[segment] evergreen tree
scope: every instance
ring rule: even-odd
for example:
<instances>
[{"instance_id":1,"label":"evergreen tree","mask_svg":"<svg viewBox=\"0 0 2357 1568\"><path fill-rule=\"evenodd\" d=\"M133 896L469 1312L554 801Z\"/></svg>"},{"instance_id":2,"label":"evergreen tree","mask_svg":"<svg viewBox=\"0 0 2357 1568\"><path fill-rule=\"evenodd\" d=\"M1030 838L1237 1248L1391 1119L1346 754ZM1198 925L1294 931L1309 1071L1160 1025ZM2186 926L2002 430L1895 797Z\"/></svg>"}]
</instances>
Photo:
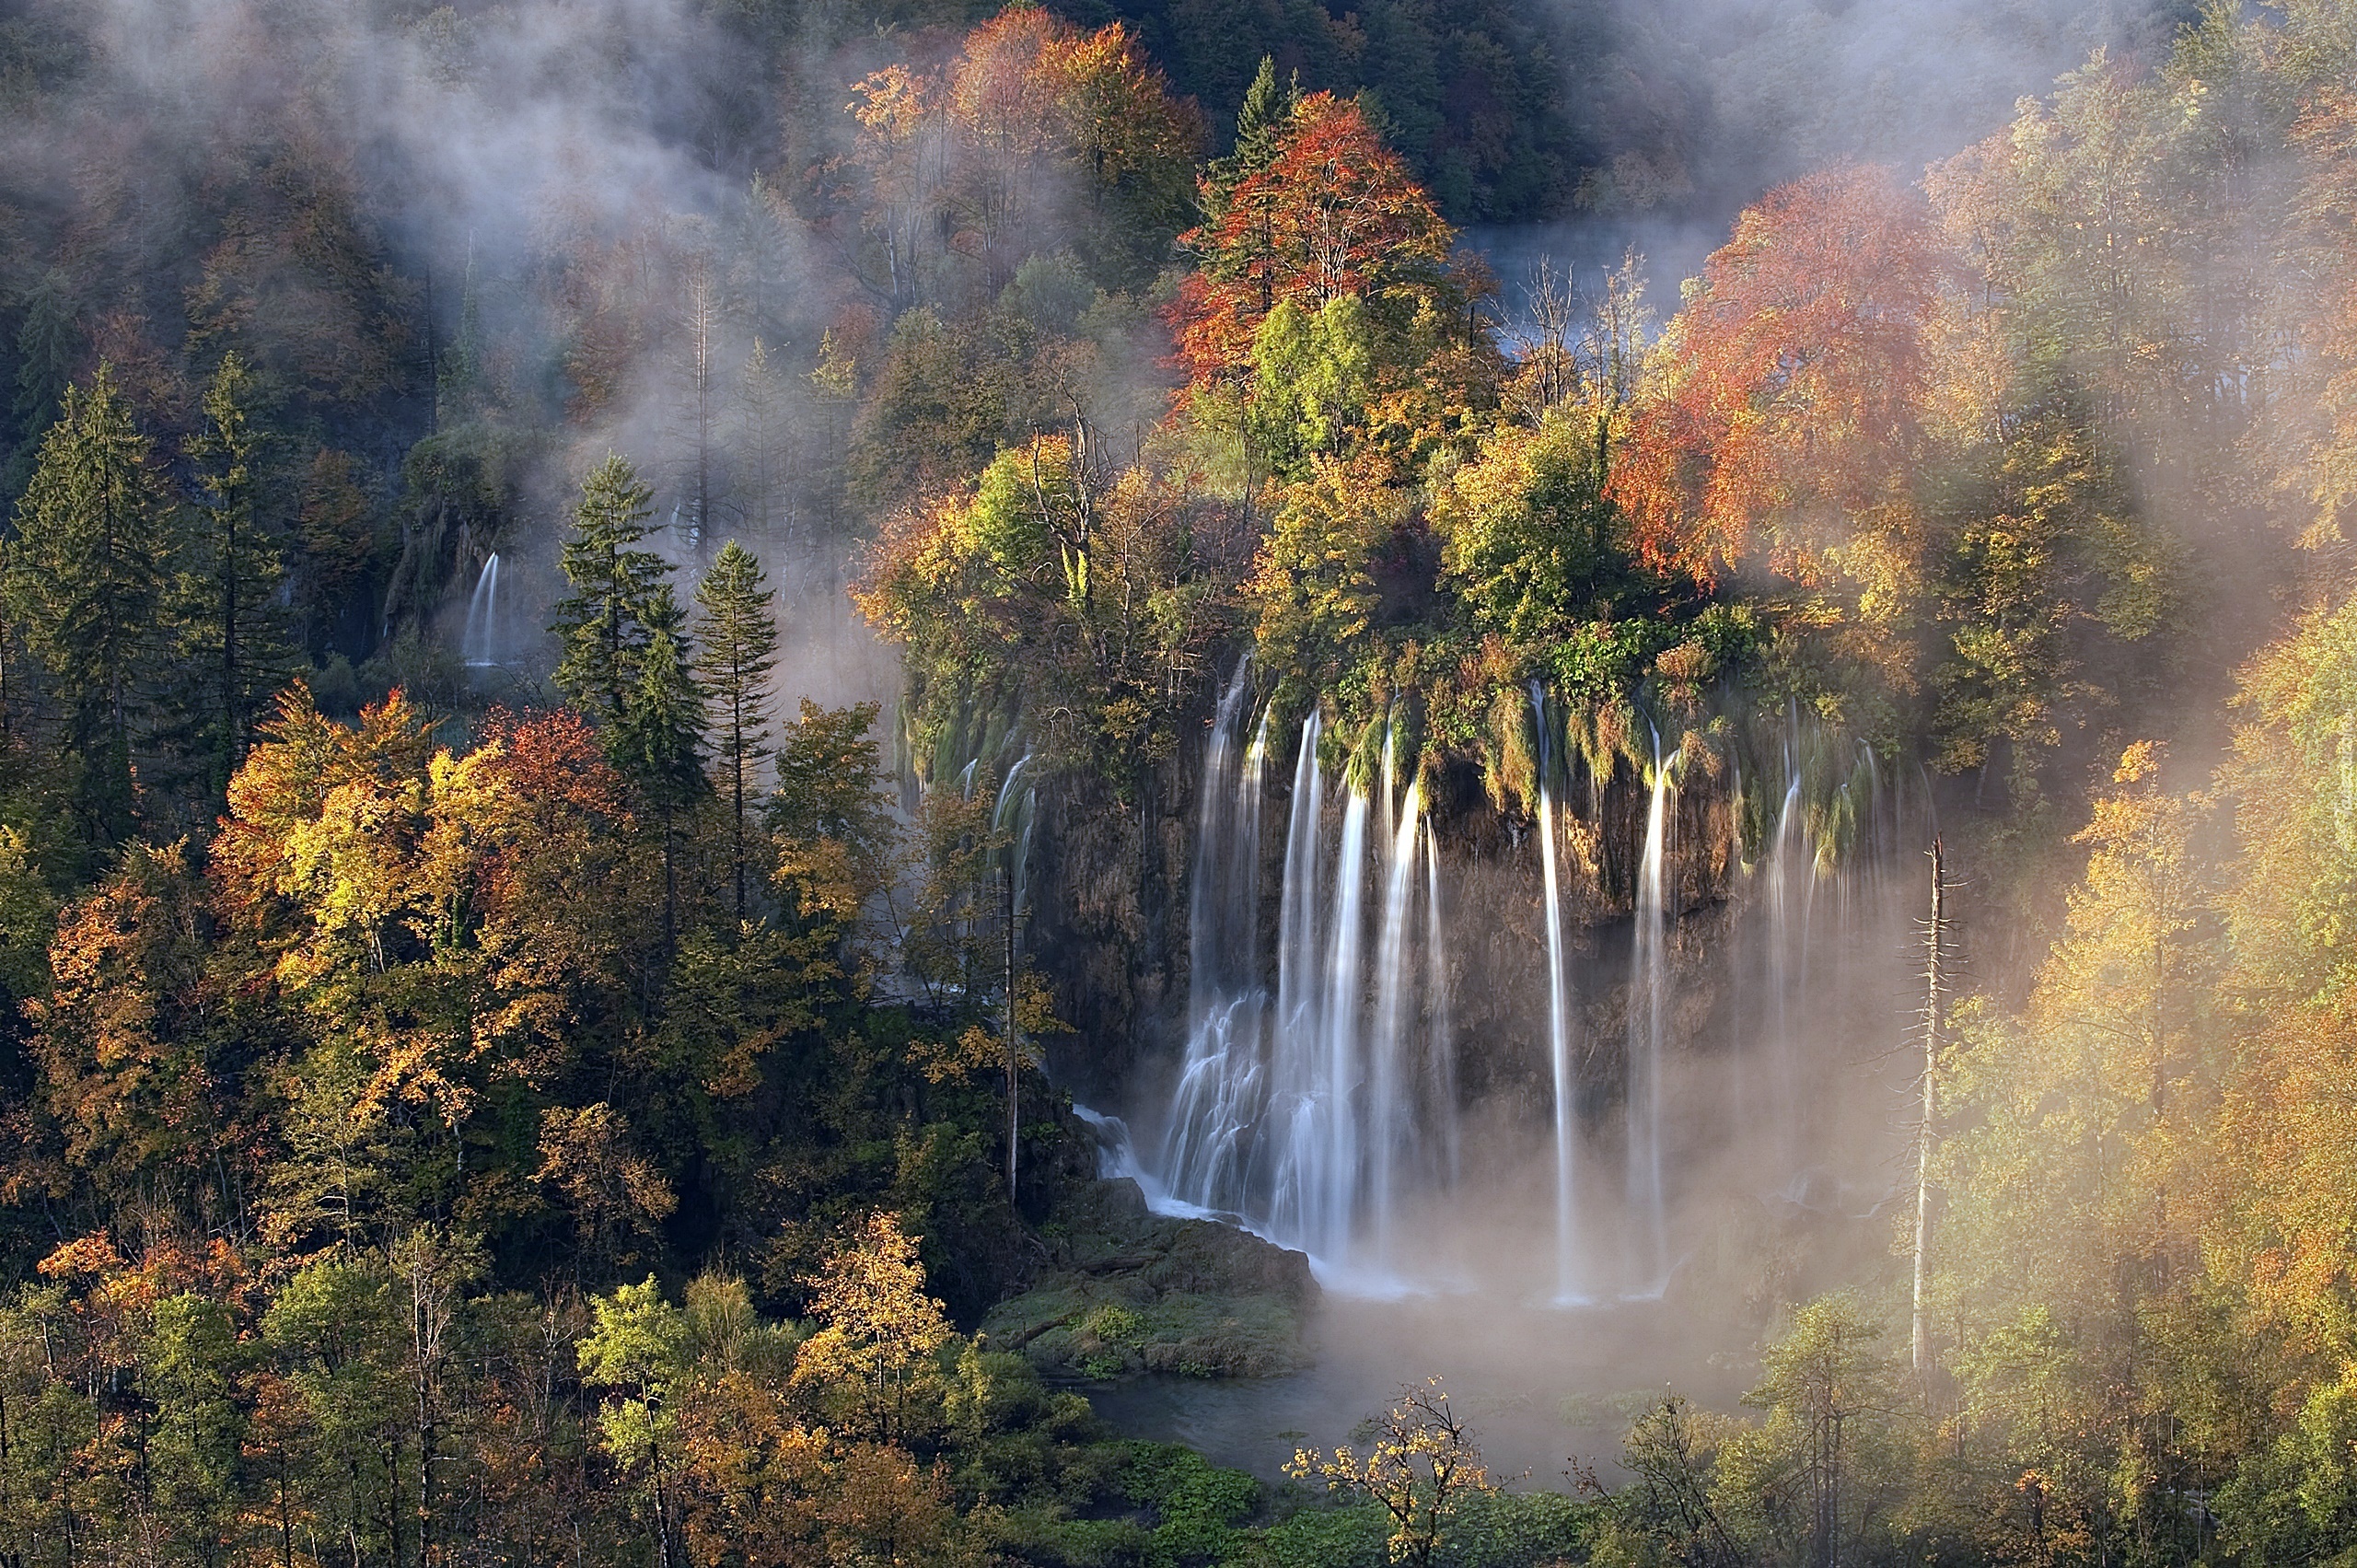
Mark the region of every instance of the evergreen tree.
<instances>
[{"instance_id":1,"label":"evergreen tree","mask_svg":"<svg viewBox=\"0 0 2357 1568\"><path fill-rule=\"evenodd\" d=\"M702 695L690 669L692 656L684 627L685 616L668 584L656 585L643 614L648 639L638 665L638 677L612 734L610 751L621 770L634 780L662 822L665 888L665 931L667 949L676 935L676 833L678 814L711 790L702 768L702 748L708 723Z\"/></svg>"},{"instance_id":2,"label":"evergreen tree","mask_svg":"<svg viewBox=\"0 0 2357 1568\"><path fill-rule=\"evenodd\" d=\"M561 567L575 592L556 606L558 619L551 629L563 644L553 680L569 699L609 730L610 739L633 703L651 634L649 610L658 588L673 568L656 553L637 547L646 535L653 494L626 459L611 453L586 479L575 515L575 532L563 550Z\"/></svg>"},{"instance_id":3,"label":"evergreen tree","mask_svg":"<svg viewBox=\"0 0 2357 1568\"><path fill-rule=\"evenodd\" d=\"M1239 111L1237 137L1231 153L1210 162L1200 196L1207 223L1216 224L1225 214L1231 193L1246 179L1270 166L1302 99L1297 72L1283 87L1279 83L1272 56L1264 54Z\"/></svg>"},{"instance_id":4,"label":"evergreen tree","mask_svg":"<svg viewBox=\"0 0 2357 1568\"><path fill-rule=\"evenodd\" d=\"M70 712L69 748L83 766L82 801L86 833L95 843L119 840L131 828L130 734L139 679L156 648L164 575L160 564L169 554L172 507L128 405L116 388L111 367L102 362L88 389L68 387L60 417L43 440L34 474L16 510L17 537L9 550L4 588L8 611Z\"/></svg>"},{"instance_id":5,"label":"evergreen tree","mask_svg":"<svg viewBox=\"0 0 2357 1568\"><path fill-rule=\"evenodd\" d=\"M204 424L187 445L199 490L196 551L181 584L191 675L213 686L209 715L222 765L217 785L244 760L252 715L290 669L291 651L274 596L283 574L281 557L258 512L263 436L251 422L256 377L234 351L225 357L203 400Z\"/></svg>"},{"instance_id":6,"label":"evergreen tree","mask_svg":"<svg viewBox=\"0 0 2357 1568\"><path fill-rule=\"evenodd\" d=\"M75 336L70 296L70 281L63 271L52 267L29 293L17 338L17 386L11 410L15 429L15 451L1 480L11 493L20 493L33 468L40 436L55 419L64 392L70 379Z\"/></svg>"},{"instance_id":7,"label":"evergreen tree","mask_svg":"<svg viewBox=\"0 0 2357 1568\"><path fill-rule=\"evenodd\" d=\"M736 914L741 922L747 907L745 832L747 793L761 754L770 711L765 679L776 663L779 627L771 607L776 593L764 586L764 575L756 558L733 539L723 549L697 593L701 645L694 665L719 730L718 758L733 816L732 863Z\"/></svg>"}]
</instances>

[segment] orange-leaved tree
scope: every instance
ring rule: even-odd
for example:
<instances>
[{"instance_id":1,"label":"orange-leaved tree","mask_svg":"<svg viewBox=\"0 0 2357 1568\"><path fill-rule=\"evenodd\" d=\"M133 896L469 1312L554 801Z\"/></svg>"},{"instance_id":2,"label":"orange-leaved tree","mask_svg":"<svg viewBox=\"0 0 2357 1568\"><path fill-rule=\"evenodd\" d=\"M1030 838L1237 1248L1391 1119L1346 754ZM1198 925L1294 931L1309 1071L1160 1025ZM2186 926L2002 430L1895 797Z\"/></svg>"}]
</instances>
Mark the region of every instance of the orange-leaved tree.
<instances>
[{"instance_id":1,"label":"orange-leaved tree","mask_svg":"<svg viewBox=\"0 0 2357 1568\"><path fill-rule=\"evenodd\" d=\"M1648 563L1711 584L1738 566L1759 563L1805 585L1875 575L1890 549L1905 555L1913 520L1905 482L1918 446L1926 374L1926 335L1950 268L1923 203L1880 168L1856 167L1823 171L1774 191L1739 216L1732 240L1711 256L1685 309L1673 320L1612 477L1611 494L1631 514L1638 552Z\"/></svg>"},{"instance_id":2,"label":"orange-leaved tree","mask_svg":"<svg viewBox=\"0 0 2357 1568\"><path fill-rule=\"evenodd\" d=\"M1241 179L1217 205L1217 217L1179 238L1201 259L1170 309L1180 362L1198 386L1248 370L1260 324L1278 303L1290 300L1312 313L1343 296L1364 296L1378 319L1402 326L1422 314L1452 319L1462 311L1469 285L1450 261L1455 234L1398 155L1386 145L1355 102L1320 92L1295 106L1268 163Z\"/></svg>"}]
</instances>

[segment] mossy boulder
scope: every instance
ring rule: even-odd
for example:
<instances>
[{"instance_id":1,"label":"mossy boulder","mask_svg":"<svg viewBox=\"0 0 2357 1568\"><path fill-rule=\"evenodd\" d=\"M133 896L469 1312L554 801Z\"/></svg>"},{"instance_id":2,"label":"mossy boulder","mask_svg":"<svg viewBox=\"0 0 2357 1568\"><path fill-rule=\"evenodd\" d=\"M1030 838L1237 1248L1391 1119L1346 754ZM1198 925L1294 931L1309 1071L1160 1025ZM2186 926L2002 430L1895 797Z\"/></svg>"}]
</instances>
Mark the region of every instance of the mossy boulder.
<instances>
[{"instance_id":1,"label":"mossy boulder","mask_svg":"<svg viewBox=\"0 0 2357 1568\"><path fill-rule=\"evenodd\" d=\"M1301 1335L1318 1291L1306 1257L1216 1221L1160 1217L1150 1213L1135 1181L1119 1179L1075 1184L1044 1229L1051 1260L1028 1290L992 1309L981 1330L995 1349L1019 1351L1047 1377L1109 1379L1152 1372L1207 1377L1273 1376L1296 1371L1309 1364Z\"/></svg>"}]
</instances>

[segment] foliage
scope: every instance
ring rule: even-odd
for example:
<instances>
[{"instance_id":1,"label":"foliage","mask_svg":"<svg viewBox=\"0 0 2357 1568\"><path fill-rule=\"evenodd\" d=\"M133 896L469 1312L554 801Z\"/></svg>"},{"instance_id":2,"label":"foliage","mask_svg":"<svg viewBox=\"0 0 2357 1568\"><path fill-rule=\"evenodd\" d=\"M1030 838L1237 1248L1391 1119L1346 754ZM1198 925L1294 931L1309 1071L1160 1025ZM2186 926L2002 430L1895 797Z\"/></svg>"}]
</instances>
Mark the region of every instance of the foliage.
<instances>
[{"instance_id":1,"label":"foliage","mask_svg":"<svg viewBox=\"0 0 2357 1568\"><path fill-rule=\"evenodd\" d=\"M1323 1480L1329 1489L1362 1493L1380 1506L1392 1524L1387 1545L1392 1562L1429 1568L1465 1497L1494 1490L1478 1448L1464 1423L1448 1410L1446 1394L1436 1376L1422 1386L1405 1387L1392 1404L1369 1423L1364 1455L1346 1446L1326 1455L1300 1449L1286 1469L1296 1480Z\"/></svg>"}]
</instances>

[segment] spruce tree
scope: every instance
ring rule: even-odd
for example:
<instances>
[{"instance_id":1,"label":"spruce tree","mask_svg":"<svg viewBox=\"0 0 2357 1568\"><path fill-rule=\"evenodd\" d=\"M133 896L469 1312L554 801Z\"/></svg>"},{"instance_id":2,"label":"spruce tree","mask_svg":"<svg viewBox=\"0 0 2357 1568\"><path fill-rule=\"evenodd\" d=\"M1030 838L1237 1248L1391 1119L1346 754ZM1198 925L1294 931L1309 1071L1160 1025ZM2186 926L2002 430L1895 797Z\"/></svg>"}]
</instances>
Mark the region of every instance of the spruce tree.
<instances>
[{"instance_id":1,"label":"spruce tree","mask_svg":"<svg viewBox=\"0 0 2357 1568\"><path fill-rule=\"evenodd\" d=\"M766 678L776 663L779 627L771 608L776 592L764 587L764 575L756 558L733 539L723 549L697 592L700 645L694 664L716 727L720 781L729 798L733 819L732 861L736 916L742 921L747 908L746 798L761 750L770 713Z\"/></svg>"},{"instance_id":2,"label":"spruce tree","mask_svg":"<svg viewBox=\"0 0 2357 1568\"><path fill-rule=\"evenodd\" d=\"M575 515L575 533L563 547L561 567L575 593L556 605L557 620L550 630L562 640L563 652L553 678L559 690L608 731L610 747L618 744L614 733L633 699L650 635L648 610L672 567L656 553L638 548L647 532L653 494L626 459L611 453L586 479Z\"/></svg>"},{"instance_id":3,"label":"spruce tree","mask_svg":"<svg viewBox=\"0 0 2357 1568\"><path fill-rule=\"evenodd\" d=\"M244 759L252 716L292 668L292 653L275 592L283 575L279 549L264 527L258 506L263 437L254 425L255 377L234 351L225 356L203 401L204 424L187 445L198 492L195 548L180 588L191 676L210 685L210 700L203 703L220 763L220 784Z\"/></svg>"},{"instance_id":4,"label":"spruce tree","mask_svg":"<svg viewBox=\"0 0 2357 1568\"><path fill-rule=\"evenodd\" d=\"M1280 85L1272 56L1264 54L1239 111L1236 141L1230 153L1208 164L1202 202L1207 222L1216 224L1226 210L1227 203L1237 184L1270 165L1302 99L1297 72L1287 84Z\"/></svg>"},{"instance_id":5,"label":"spruce tree","mask_svg":"<svg viewBox=\"0 0 2357 1568\"><path fill-rule=\"evenodd\" d=\"M639 662L637 678L613 731L609 752L654 808L662 824L665 889L665 937L668 949L677 935L675 852L678 814L708 793L711 786L702 764L702 749L707 723L702 699L692 678L684 614L668 583L656 587L643 612L648 638Z\"/></svg>"},{"instance_id":6,"label":"spruce tree","mask_svg":"<svg viewBox=\"0 0 2357 1568\"><path fill-rule=\"evenodd\" d=\"M21 493L37 459L40 438L56 418L64 392L69 383L77 338L71 304L71 282L62 270L52 268L28 294L16 343L17 365L17 383L10 411L14 426L14 449L0 481L13 493Z\"/></svg>"},{"instance_id":7,"label":"spruce tree","mask_svg":"<svg viewBox=\"0 0 2357 1568\"><path fill-rule=\"evenodd\" d=\"M166 561L172 542L172 505L109 366L101 363L87 390L68 386L59 418L44 437L30 482L16 510L17 537L9 545L4 587L7 610L69 712L68 748L81 763L85 830L93 843L115 842L132 827L131 730L140 679L155 663Z\"/></svg>"}]
</instances>

